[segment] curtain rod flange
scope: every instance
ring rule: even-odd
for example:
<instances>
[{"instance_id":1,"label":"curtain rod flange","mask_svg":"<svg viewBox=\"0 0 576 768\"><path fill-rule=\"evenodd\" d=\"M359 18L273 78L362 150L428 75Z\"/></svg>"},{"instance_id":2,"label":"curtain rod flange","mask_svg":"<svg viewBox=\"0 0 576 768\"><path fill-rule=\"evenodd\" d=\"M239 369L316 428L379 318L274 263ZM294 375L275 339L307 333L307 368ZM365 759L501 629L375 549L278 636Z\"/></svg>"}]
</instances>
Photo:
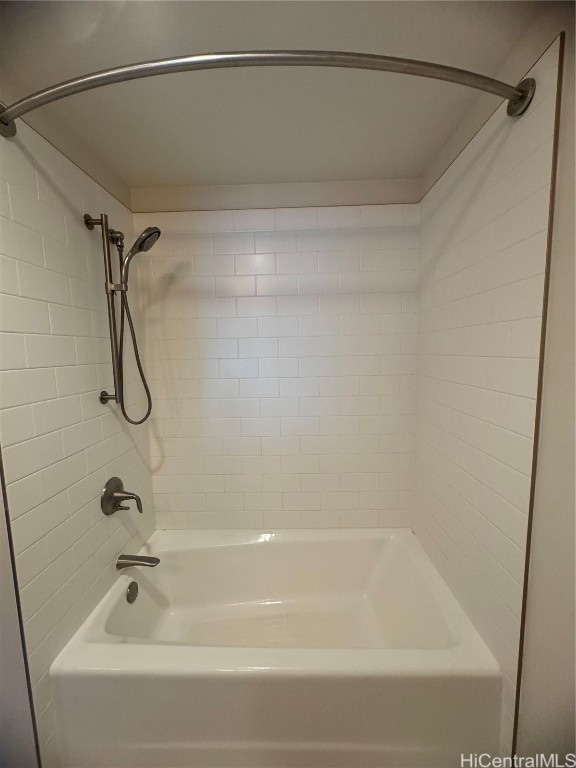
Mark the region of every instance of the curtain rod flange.
<instances>
[{"instance_id":1,"label":"curtain rod flange","mask_svg":"<svg viewBox=\"0 0 576 768\"><path fill-rule=\"evenodd\" d=\"M536 81L532 78L525 78L516 86L523 93L517 99L513 98L508 101L507 110L507 115L514 117L519 116L525 112L533 99L536 87Z\"/></svg>"},{"instance_id":2,"label":"curtain rod flange","mask_svg":"<svg viewBox=\"0 0 576 768\"><path fill-rule=\"evenodd\" d=\"M5 122L0 116L0 135L5 137L10 138L16 135L17 129L14 119L10 119ZM0 101L0 112L2 112L8 107L4 102Z\"/></svg>"}]
</instances>

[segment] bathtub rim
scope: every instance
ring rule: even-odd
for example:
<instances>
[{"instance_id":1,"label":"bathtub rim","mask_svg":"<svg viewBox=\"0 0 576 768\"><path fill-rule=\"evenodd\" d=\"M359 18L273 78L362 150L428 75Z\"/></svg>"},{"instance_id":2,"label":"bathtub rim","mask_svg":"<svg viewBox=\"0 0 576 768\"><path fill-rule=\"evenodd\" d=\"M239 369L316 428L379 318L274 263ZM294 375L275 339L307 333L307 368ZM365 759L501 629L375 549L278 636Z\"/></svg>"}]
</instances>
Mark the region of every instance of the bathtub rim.
<instances>
[{"instance_id":1,"label":"bathtub rim","mask_svg":"<svg viewBox=\"0 0 576 768\"><path fill-rule=\"evenodd\" d=\"M442 648L383 649L347 648L273 648L222 646L199 646L159 643L131 638L127 641L112 640L104 628L108 613L118 600L122 600L129 582L137 578L137 568L121 573L53 662L50 669L50 675L70 675L81 674L189 676L238 675L285 677L375 677L463 676L501 678L500 666L410 528L338 528L334 529L213 529L156 530L141 549L139 554L157 554L208 547L261 543L262 534L278 534L283 541L362 539L397 539L410 549L424 573L451 631L456 628L457 644Z\"/></svg>"}]
</instances>

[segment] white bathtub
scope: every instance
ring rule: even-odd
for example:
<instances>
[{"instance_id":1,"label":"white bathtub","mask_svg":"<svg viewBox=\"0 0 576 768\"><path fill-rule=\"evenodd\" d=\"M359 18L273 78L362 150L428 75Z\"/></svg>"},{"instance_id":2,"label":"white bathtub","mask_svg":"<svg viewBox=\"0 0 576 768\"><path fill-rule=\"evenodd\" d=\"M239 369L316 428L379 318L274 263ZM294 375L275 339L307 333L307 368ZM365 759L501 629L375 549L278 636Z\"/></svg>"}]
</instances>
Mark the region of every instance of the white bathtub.
<instances>
[{"instance_id":1,"label":"white bathtub","mask_svg":"<svg viewBox=\"0 0 576 768\"><path fill-rule=\"evenodd\" d=\"M51 670L65 766L104 768L395 768L406 766L445 768L460 765L460 752L497 752L501 680L497 663L409 529L381 530L287 531L275 533L183 531L156 532L141 553L161 557L155 569L128 568L55 661ZM132 579L139 583L139 596L133 604L126 602L126 588Z\"/></svg>"}]
</instances>

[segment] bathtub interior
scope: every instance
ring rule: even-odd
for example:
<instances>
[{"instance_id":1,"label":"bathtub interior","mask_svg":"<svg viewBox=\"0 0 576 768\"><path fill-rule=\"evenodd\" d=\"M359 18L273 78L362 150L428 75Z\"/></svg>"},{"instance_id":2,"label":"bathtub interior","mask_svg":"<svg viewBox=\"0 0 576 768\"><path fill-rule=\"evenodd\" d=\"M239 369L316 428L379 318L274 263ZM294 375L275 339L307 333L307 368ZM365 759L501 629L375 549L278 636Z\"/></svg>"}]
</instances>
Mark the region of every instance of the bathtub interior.
<instances>
[{"instance_id":1,"label":"bathtub interior","mask_svg":"<svg viewBox=\"0 0 576 768\"><path fill-rule=\"evenodd\" d=\"M459 753L497 750L502 678L496 661L409 529L343 529L251 533L247 531L156 531L141 552L161 558L156 569L127 568L52 665L51 675L61 733L66 768L159 768L255 768L261 766L387 768L444 768L459 765ZM139 584L139 597L129 605L125 589L133 579Z\"/></svg>"},{"instance_id":2,"label":"bathtub interior","mask_svg":"<svg viewBox=\"0 0 576 768\"><path fill-rule=\"evenodd\" d=\"M457 630L431 586L431 578L414 549L416 543L410 530L387 535L347 534L302 539L286 532L263 533L242 542L226 541L183 549L153 549L161 564L153 569L128 569L126 576L139 584L138 599L130 605L125 599L123 590L119 592L103 626L107 641L222 647L379 649L428 649L453 647L457 641Z\"/></svg>"}]
</instances>

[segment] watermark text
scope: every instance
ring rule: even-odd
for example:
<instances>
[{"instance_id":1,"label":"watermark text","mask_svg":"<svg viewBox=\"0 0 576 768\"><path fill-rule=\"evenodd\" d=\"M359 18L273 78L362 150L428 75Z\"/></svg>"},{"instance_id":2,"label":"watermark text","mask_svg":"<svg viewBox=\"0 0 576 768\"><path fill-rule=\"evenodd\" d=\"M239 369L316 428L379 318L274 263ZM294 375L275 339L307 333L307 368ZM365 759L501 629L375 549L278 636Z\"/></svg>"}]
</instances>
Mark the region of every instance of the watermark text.
<instances>
[{"instance_id":1,"label":"watermark text","mask_svg":"<svg viewBox=\"0 0 576 768\"><path fill-rule=\"evenodd\" d=\"M566 755L539 753L533 756L523 756L501 757L485 753L474 753L466 755L461 755L460 768L576 768L576 754L571 753Z\"/></svg>"}]
</instances>

